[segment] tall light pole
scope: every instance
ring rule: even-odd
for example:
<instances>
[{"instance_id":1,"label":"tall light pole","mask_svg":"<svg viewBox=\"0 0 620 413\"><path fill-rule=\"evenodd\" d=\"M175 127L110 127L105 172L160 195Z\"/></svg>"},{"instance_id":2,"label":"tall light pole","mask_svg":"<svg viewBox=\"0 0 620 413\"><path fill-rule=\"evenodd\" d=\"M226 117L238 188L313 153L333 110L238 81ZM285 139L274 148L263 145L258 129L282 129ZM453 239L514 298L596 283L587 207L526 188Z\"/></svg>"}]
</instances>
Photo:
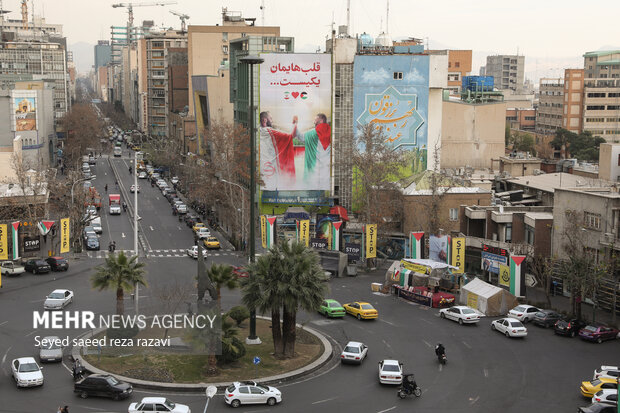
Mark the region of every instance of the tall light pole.
<instances>
[{"instance_id":1,"label":"tall light pole","mask_svg":"<svg viewBox=\"0 0 620 413\"><path fill-rule=\"evenodd\" d=\"M222 182L227 183L231 185L237 186L241 191L242 206L241 207L241 232L242 242L246 241L245 240L245 235L244 222L245 224L244 215L244 205L245 207L244 198L244 191L246 191L247 190L240 185L236 183L228 181L224 179L221 179Z\"/></svg>"},{"instance_id":2,"label":"tall light pole","mask_svg":"<svg viewBox=\"0 0 620 413\"><path fill-rule=\"evenodd\" d=\"M82 182L89 180L94 180L96 179L96 175L94 175L89 178L83 178L79 179L72 185L71 192L71 206L73 206L74 202L74 188L77 183Z\"/></svg>"},{"instance_id":3,"label":"tall light pole","mask_svg":"<svg viewBox=\"0 0 620 413\"><path fill-rule=\"evenodd\" d=\"M249 65L250 85L250 99L249 103L250 121L250 163L249 167L250 179L250 189L249 187L250 196L249 200L250 206L250 210L249 259L252 264L255 260L255 226L256 222L255 211L255 197L256 185L255 180L256 158L255 125L254 88L254 75L253 70L255 64L261 64L265 60L257 56L249 55L240 59L240 62ZM250 317L250 330L249 335L246 340L246 344L260 344L261 342L256 333L256 312L251 310Z\"/></svg>"},{"instance_id":4,"label":"tall light pole","mask_svg":"<svg viewBox=\"0 0 620 413\"><path fill-rule=\"evenodd\" d=\"M136 258L136 264L138 261L138 182L137 178L138 174L137 167L137 151L134 151L133 169L134 181L134 215L133 219L134 223L134 251ZM135 312L137 316L139 309L139 283L136 283L135 288Z\"/></svg>"}]
</instances>

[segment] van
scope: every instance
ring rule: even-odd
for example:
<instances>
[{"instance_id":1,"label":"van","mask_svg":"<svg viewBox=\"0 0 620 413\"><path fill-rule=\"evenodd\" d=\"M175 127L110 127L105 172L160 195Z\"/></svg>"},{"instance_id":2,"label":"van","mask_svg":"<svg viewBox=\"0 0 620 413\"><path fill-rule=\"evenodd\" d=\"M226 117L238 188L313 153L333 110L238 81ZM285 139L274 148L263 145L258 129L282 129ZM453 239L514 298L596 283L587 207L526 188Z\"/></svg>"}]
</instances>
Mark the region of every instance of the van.
<instances>
[{"instance_id":1,"label":"van","mask_svg":"<svg viewBox=\"0 0 620 413\"><path fill-rule=\"evenodd\" d=\"M96 234L102 234L102 230L101 219L100 217L96 217L92 219L90 223L90 226L92 226Z\"/></svg>"}]
</instances>

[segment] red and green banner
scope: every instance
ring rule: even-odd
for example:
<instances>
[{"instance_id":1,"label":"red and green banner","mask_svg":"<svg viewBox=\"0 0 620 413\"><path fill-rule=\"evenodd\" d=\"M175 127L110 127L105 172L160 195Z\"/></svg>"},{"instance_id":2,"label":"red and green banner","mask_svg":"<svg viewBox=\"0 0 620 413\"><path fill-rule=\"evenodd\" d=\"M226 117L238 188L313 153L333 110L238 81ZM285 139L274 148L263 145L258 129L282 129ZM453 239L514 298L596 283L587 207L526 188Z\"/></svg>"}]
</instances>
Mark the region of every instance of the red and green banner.
<instances>
[{"instance_id":1,"label":"red and green banner","mask_svg":"<svg viewBox=\"0 0 620 413\"><path fill-rule=\"evenodd\" d=\"M342 221L338 221L336 222L332 222L331 224L332 228L331 235L331 250L339 251L340 249L340 245L341 231Z\"/></svg>"},{"instance_id":2,"label":"red and green banner","mask_svg":"<svg viewBox=\"0 0 620 413\"><path fill-rule=\"evenodd\" d=\"M511 255L510 260L510 292L516 296L525 296L525 265L524 261L526 256Z\"/></svg>"},{"instance_id":3,"label":"red and green banner","mask_svg":"<svg viewBox=\"0 0 620 413\"><path fill-rule=\"evenodd\" d=\"M43 220L38 223L37 226L41 234L41 235L45 236L48 234L55 222L56 221L47 221Z\"/></svg>"},{"instance_id":4,"label":"red and green banner","mask_svg":"<svg viewBox=\"0 0 620 413\"><path fill-rule=\"evenodd\" d=\"M19 251L19 229L20 223L21 222L17 221L11 223L11 236L13 249L13 260L17 260L20 258Z\"/></svg>"},{"instance_id":5,"label":"red and green banner","mask_svg":"<svg viewBox=\"0 0 620 413\"><path fill-rule=\"evenodd\" d=\"M275 240L275 228L276 216L267 216L263 215L261 218L261 236L263 248L264 247L268 249L274 244Z\"/></svg>"},{"instance_id":6,"label":"red and green banner","mask_svg":"<svg viewBox=\"0 0 620 413\"><path fill-rule=\"evenodd\" d=\"M423 259L424 236L424 232L410 232L410 258L415 259Z\"/></svg>"}]
</instances>

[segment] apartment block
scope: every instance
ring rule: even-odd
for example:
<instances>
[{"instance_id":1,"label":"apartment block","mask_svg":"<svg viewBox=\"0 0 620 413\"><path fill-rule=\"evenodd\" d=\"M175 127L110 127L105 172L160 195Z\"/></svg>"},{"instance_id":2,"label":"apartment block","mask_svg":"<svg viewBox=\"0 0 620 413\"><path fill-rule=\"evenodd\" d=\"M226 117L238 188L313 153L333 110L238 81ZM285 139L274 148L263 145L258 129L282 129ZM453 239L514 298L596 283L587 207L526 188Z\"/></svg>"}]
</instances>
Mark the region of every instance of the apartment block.
<instances>
[{"instance_id":1,"label":"apartment block","mask_svg":"<svg viewBox=\"0 0 620 413\"><path fill-rule=\"evenodd\" d=\"M562 128L575 133L581 133L583 126L583 111L584 75L584 69L565 69L564 80L564 97L562 117Z\"/></svg>"},{"instance_id":2,"label":"apartment block","mask_svg":"<svg viewBox=\"0 0 620 413\"><path fill-rule=\"evenodd\" d=\"M585 75L584 86L584 93L583 130L591 132L595 136L601 136L609 142L620 142L620 50L607 51L587 52L584 56L584 71Z\"/></svg>"},{"instance_id":3,"label":"apartment block","mask_svg":"<svg viewBox=\"0 0 620 413\"><path fill-rule=\"evenodd\" d=\"M562 127L564 100L564 79L560 78L541 78L539 85L539 102L536 114L536 121L535 128L538 133L549 134L553 134L557 129Z\"/></svg>"},{"instance_id":4,"label":"apartment block","mask_svg":"<svg viewBox=\"0 0 620 413\"><path fill-rule=\"evenodd\" d=\"M460 95L462 87L462 78L471 74L472 66L472 50L448 50L448 85L447 89L450 91L450 95L456 96ZM439 51L432 50L428 50L427 53L432 54Z\"/></svg>"},{"instance_id":5,"label":"apartment block","mask_svg":"<svg viewBox=\"0 0 620 413\"><path fill-rule=\"evenodd\" d=\"M107 40L99 40L97 45L95 45L94 50L94 69L96 70L100 67L105 66L111 62L112 52L110 42Z\"/></svg>"},{"instance_id":6,"label":"apartment block","mask_svg":"<svg viewBox=\"0 0 620 413\"><path fill-rule=\"evenodd\" d=\"M530 108L523 109L519 108L507 108L506 113L506 122L510 127L512 129L531 131L535 129L537 116L536 113L536 109Z\"/></svg>"},{"instance_id":7,"label":"apartment block","mask_svg":"<svg viewBox=\"0 0 620 413\"><path fill-rule=\"evenodd\" d=\"M504 90L512 90L518 93L522 93L524 86L524 68L525 56L519 55L497 55L493 56L487 56L487 59L485 69L485 76L494 76L494 84L497 89Z\"/></svg>"}]
</instances>

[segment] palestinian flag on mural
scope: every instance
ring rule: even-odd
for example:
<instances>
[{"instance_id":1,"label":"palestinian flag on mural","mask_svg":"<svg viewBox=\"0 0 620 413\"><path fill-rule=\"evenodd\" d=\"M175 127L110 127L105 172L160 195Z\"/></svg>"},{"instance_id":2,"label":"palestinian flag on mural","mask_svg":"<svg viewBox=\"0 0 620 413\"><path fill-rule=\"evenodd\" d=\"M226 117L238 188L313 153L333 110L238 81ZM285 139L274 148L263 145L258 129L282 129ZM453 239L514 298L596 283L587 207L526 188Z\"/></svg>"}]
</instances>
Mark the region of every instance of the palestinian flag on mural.
<instances>
[{"instance_id":1,"label":"palestinian flag on mural","mask_svg":"<svg viewBox=\"0 0 620 413\"><path fill-rule=\"evenodd\" d=\"M55 223L55 221L40 221L37 225L38 228L41 234L41 235L45 236L48 234Z\"/></svg>"},{"instance_id":2,"label":"palestinian flag on mural","mask_svg":"<svg viewBox=\"0 0 620 413\"><path fill-rule=\"evenodd\" d=\"M18 238L20 222L21 221L11 222L11 235L12 243L13 259L14 261L19 259L20 258L19 253L19 236Z\"/></svg>"},{"instance_id":3,"label":"palestinian flag on mural","mask_svg":"<svg viewBox=\"0 0 620 413\"><path fill-rule=\"evenodd\" d=\"M526 256L522 256L512 255L510 258L510 292L516 296L523 296L525 292L524 287L524 280L525 274L523 261L525 260Z\"/></svg>"},{"instance_id":4,"label":"palestinian flag on mural","mask_svg":"<svg viewBox=\"0 0 620 413\"><path fill-rule=\"evenodd\" d=\"M267 216L266 219L266 248L270 248L275 242L275 228L276 216Z\"/></svg>"},{"instance_id":5,"label":"palestinian flag on mural","mask_svg":"<svg viewBox=\"0 0 620 413\"><path fill-rule=\"evenodd\" d=\"M338 251L340 250L340 237L341 231L340 229L342 225L342 221L336 221L338 222L333 222L331 223L332 227L331 246L331 250Z\"/></svg>"},{"instance_id":6,"label":"palestinian flag on mural","mask_svg":"<svg viewBox=\"0 0 620 413\"><path fill-rule=\"evenodd\" d=\"M424 236L424 232L410 232L410 257L413 259L423 259Z\"/></svg>"}]
</instances>

